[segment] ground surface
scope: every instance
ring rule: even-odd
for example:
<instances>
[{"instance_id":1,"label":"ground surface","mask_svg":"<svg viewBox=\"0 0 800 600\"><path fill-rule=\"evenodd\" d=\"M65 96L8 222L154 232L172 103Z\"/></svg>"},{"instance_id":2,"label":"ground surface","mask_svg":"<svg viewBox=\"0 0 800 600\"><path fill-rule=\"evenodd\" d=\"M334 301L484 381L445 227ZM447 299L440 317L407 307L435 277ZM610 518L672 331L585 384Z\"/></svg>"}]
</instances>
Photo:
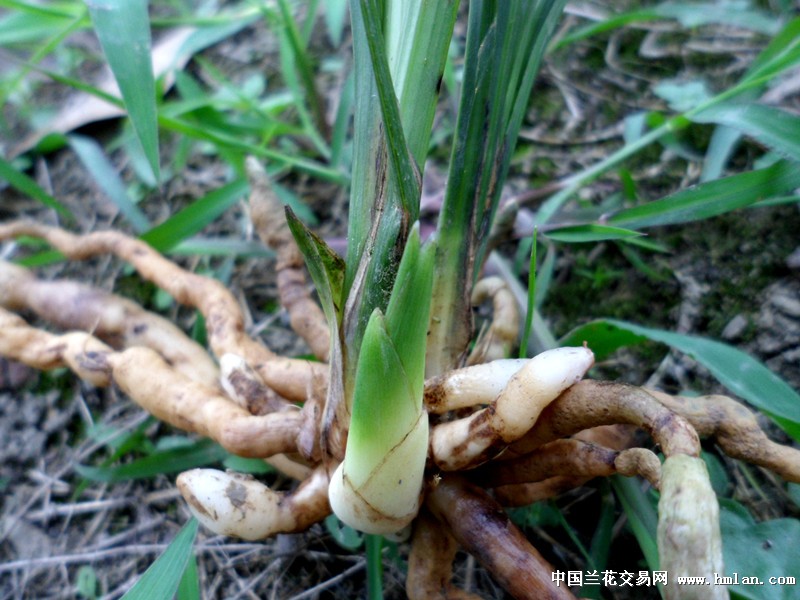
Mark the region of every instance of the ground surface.
<instances>
[{"instance_id":1,"label":"ground surface","mask_svg":"<svg viewBox=\"0 0 800 600\"><path fill-rule=\"evenodd\" d=\"M121 435L139 428L150 440L176 433L152 421L113 390L95 390L62 372L38 374L5 362L0 373L0 511L0 598L75 598L81 578L97 577L97 597L119 598L174 537L189 515L169 476L107 484L91 482L75 493L81 483L75 464L97 465L110 454L100 431ZM557 335L591 318L606 316L725 340L757 356L795 388L800 388L800 218L797 205L747 211L698 224L653 233L671 252L644 256L653 274L637 268L611 243L563 248L558 257L552 291L542 310ZM540 79L506 196L520 195L594 162L621 144L621 117L638 111L665 107L650 89L660 78L701 74L722 87L735 78L764 42L763 37L730 28L700 27L690 33L661 26L624 30L603 36L551 57ZM364 596L364 558L337 545L323 524L303 534L282 536L263 544L240 543L201 532L196 545L200 582L205 598L351 598ZM36 158L34 174L51 185L51 193L80 215L82 231L121 226L115 207L104 198L68 149ZM655 347L621 353L601 367L605 376L661 386L668 391L687 389L717 391L719 386L693 362ZM307 351L290 336L280 314L271 312L276 294L269 263L250 260L227 264L231 287L242 300L256 330L278 351L296 355ZM155 221L224 183L225 170L218 161L197 152L163 190L147 197L142 206ZM697 180L698 165L658 146L629 167L644 196L655 198ZM267 68L276 51L262 23L205 52L205 58L233 72ZM155 294L114 260L97 260L87 264L58 264L41 271L48 276L70 277L122 292L132 292L151 307L159 302ZM778 482L759 473L757 489L733 461L725 461L734 489L730 492L764 518L800 514ZM286 181L313 208L327 237L343 236L342 191L299 176ZM545 520L529 530L535 544L559 568L585 568L585 563L562 528ZM579 535L592 536L592 519L608 489L597 483L558 501ZM24 215L52 222L53 214L7 188L1 188L0 220ZM401 544L390 547L385 559L385 597L403 598L404 560L409 548ZM471 559L460 558L455 580L488 598L503 594ZM612 568L635 570L642 559L622 517L618 523ZM245 234L243 207L235 206L208 233ZM800 109L796 72L775 103L793 111ZM619 188L615 177L594 184L585 201L597 200ZM190 328L194 316L166 302L160 309ZM86 132L104 141L113 136L117 123L91 126ZM748 165L760 150L744 145L734 157L734 165ZM215 261L182 259L187 265L220 267ZM607 598L626 598L625 590L608 588ZM337 80L328 77L328 96L337 94ZM124 177L131 178L130 165L119 164ZM502 250L513 257L509 243Z\"/></svg>"}]
</instances>

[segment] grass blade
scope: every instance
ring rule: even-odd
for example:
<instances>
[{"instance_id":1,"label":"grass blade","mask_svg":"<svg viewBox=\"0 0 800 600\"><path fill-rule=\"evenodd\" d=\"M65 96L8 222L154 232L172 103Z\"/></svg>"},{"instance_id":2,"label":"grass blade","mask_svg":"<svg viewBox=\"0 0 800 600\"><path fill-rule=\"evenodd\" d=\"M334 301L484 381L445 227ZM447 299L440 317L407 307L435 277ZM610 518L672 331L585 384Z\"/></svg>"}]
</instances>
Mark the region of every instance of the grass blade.
<instances>
[{"instance_id":1,"label":"grass blade","mask_svg":"<svg viewBox=\"0 0 800 600\"><path fill-rule=\"evenodd\" d=\"M85 136L71 135L66 138L84 166L89 172L97 184L126 218L138 234L148 230L151 226L149 221L142 211L132 202L127 193L125 186L115 168L111 163L98 143L94 140Z\"/></svg>"},{"instance_id":2,"label":"grass blade","mask_svg":"<svg viewBox=\"0 0 800 600\"><path fill-rule=\"evenodd\" d=\"M130 0L123 2L112 0L86 0L95 29L108 62L117 82L131 121L153 172L155 180L160 180L159 167L158 132L155 87L151 58L151 41L147 0Z\"/></svg>"},{"instance_id":3,"label":"grass blade","mask_svg":"<svg viewBox=\"0 0 800 600\"><path fill-rule=\"evenodd\" d=\"M46 192L31 178L17 170L11 163L0 157L0 177L6 181L14 188L20 192L40 202L46 206L54 210L63 217L74 222L74 216L69 209L62 204L55 198Z\"/></svg>"},{"instance_id":4,"label":"grass blade","mask_svg":"<svg viewBox=\"0 0 800 600\"><path fill-rule=\"evenodd\" d=\"M211 192L175 214L163 223L151 229L140 237L158 251L165 252L170 250L188 238L198 233L231 206L237 202L249 189L246 179L241 178Z\"/></svg>"},{"instance_id":5,"label":"grass blade","mask_svg":"<svg viewBox=\"0 0 800 600\"><path fill-rule=\"evenodd\" d=\"M659 557L656 537L658 518L656 509L643 490L637 480L616 475L611 477L612 486L623 507L628 518L629 524L643 553L648 566L651 571L659 571Z\"/></svg>"},{"instance_id":6,"label":"grass blade","mask_svg":"<svg viewBox=\"0 0 800 600\"><path fill-rule=\"evenodd\" d=\"M175 596L192 554L192 548L198 527L198 521L193 518L184 526L162 555L152 564L132 588L123 596L123 600L170 600Z\"/></svg>"},{"instance_id":7,"label":"grass blade","mask_svg":"<svg viewBox=\"0 0 800 600\"><path fill-rule=\"evenodd\" d=\"M147 456L122 465L103 466L97 467L76 464L75 469L78 474L89 480L107 483L137 479L149 478L159 474L170 474L218 462L224 459L228 454L223 448L211 440L205 439L184 446L154 452Z\"/></svg>"},{"instance_id":8,"label":"grass blade","mask_svg":"<svg viewBox=\"0 0 800 600\"><path fill-rule=\"evenodd\" d=\"M783 155L796 161L800 161L800 117L782 110L761 104L744 104L724 103L709 108L693 116L692 120L699 123L713 123L729 127L755 139L769 148Z\"/></svg>"},{"instance_id":9,"label":"grass blade","mask_svg":"<svg viewBox=\"0 0 800 600\"><path fill-rule=\"evenodd\" d=\"M322 138L326 139L330 138L330 129L325 117L325 112L321 97L316 87L312 62L293 17L287 0L278 0L278 4L283 20L283 27L282 34L286 36L293 55L294 60L303 87L305 91L305 99L309 106L317 129Z\"/></svg>"},{"instance_id":10,"label":"grass blade","mask_svg":"<svg viewBox=\"0 0 800 600\"><path fill-rule=\"evenodd\" d=\"M750 205L769 197L782 195L800 186L800 172L794 164L786 162L779 162L767 168L735 175L726 178L708 182L676 193L665 198L618 212L607 221L611 224L634 229L684 223L708 218Z\"/></svg>"},{"instance_id":11,"label":"grass blade","mask_svg":"<svg viewBox=\"0 0 800 600\"><path fill-rule=\"evenodd\" d=\"M561 340L561 345L573 345L587 342L599 361L618 348L651 340L668 345L690 356L708 369L715 378L732 392L769 415L788 433L800 441L800 395L786 383L757 360L737 348L710 339L640 326L627 322L609 319L593 321L574 330Z\"/></svg>"},{"instance_id":12,"label":"grass blade","mask_svg":"<svg viewBox=\"0 0 800 600\"><path fill-rule=\"evenodd\" d=\"M519 349L519 358L524 358L527 356L528 342L532 327L535 308L536 290L537 247L537 230L535 227L531 239L531 246L529 268L529 277L527 295L526 316Z\"/></svg>"},{"instance_id":13,"label":"grass blade","mask_svg":"<svg viewBox=\"0 0 800 600\"><path fill-rule=\"evenodd\" d=\"M630 229L596 224L586 224L584 225L578 225L561 227L547 231L546 236L556 241L568 243L582 243L626 239L641 236L641 233Z\"/></svg>"}]
</instances>

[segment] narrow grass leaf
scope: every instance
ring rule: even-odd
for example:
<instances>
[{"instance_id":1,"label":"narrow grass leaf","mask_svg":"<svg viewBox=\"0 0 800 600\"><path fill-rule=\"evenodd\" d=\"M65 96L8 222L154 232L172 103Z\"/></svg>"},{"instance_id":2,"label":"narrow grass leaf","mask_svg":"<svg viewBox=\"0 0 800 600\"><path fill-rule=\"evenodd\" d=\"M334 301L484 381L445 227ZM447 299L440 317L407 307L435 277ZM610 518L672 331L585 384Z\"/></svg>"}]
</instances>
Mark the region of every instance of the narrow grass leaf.
<instances>
[{"instance_id":1,"label":"narrow grass leaf","mask_svg":"<svg viewBox=\"0 0 800 600\"><path fill-rule=\"evenodd\" d=\"M718 179L722 174L729 160L739 143L742 137L741 133L732 127L723 126L719 126L715 128L708 146L703 163L703 168L700 179L701 183Z\"/></svg>"},{"instance_id":2,"label":"narrow grass leaf","mask_svg":"<svg viewBox=\"0 0 800 600\"><path fill-rule=\"evenodd\" d=\"M770 78L800 61L800 17L797 17L787 23L785 27L775 35L768 45L752 63L741 83Z\"/></svg>"},{"instance_id":3,"label":"narrow grass leaf","mask_svg":"<svg viewBox=\"0 0 800 600\"><path fill-rule=\"evenodd\" d=\"M551 239L556 241L568 243L582 243L625 239L644 235L640 232L618 227L594 224L584 224L571 226L561 227L547 231L545 235Z\"/></svg>"},{"instance_id":4,"label":"narrow grass leaf","mask_svg":"<svg viewBox=\"0 0 800 600\"><path fill-rule=\"evenodd\" d=\"M609 319L602 319L591 322L572 331L561 341L562 345L576 345L586 341L600 361L618 348L651 340L668 345L688 355L707 368L715 378L734 394L747 401L772 417L785 431L800 441L800 395L759 361L738 349L710 339L640 326L627 322Z\"/></svg>"},{"instance_id":5,"label":"narrow grass leaf","mask_svg":"<svg viewBox=\"0 0 800 600\"><path fill-rule=\"evenodd\" d=\"M144 233L141 238L154 248L162 252L168 251L199 232L218 217L226 210L241 199L249 188L247 182L243 177L235 180L197 200L172 216L161 224Z\"/></svg>"},{"instance_id":6,"label":"narrow grass leaf","mask_svg":"<svg viewBox=\"0 0 800 600\"><path fill-rule=\"evenodd\" d=\"M223 256L245 258L274 258L275 252L267 248L260 241L246 241L236 238L212 238L196 236L185 240L170 248L169 254L176 255Z\"/></svg>"},{"instance_id":7,"label":"narrow grass leaf","mask_svg":"<svg viewBox=\"0 0 800 600\"><path fill-rule=\"evenodd\" d=\"M698 185L676 193L663 199L621 211L607 220L610 224L635 229L684 223L704 219L731 211L770 197L784 194L800 186L800 170L793 164L786 162L779 162L768 168L744 173Z\"/></svg>"},{"instance_id":8,"label":"narrow grass leaf","mask_svg":"<svg viewBox=\"0 0 800 600\"><path fill-rule=\"evenodd\" d=\"M227 132L213 131L201 125L192 123L187 120L161 115L158 122L166 129L186 135L193 138L208 142L216 146L231 148L239 152L256 156L284 166L290 167L330 182L345 184L349 183L349 178L340 171L325 166L318 162L244 141L238 137Z\"/></svg>"},{"instance_id":9,"label":"narrow grass leaf","mask_svg":"<svg viewBox=\"0 0 800 600\"><path fill-rule=\"evenodd\" d=\"M8 12L0 21L0 46L8 46L39 41L50 37L63 27L67 21L73 19L74 15L45 10L35 10L39 7L29 6L25 11Z\"/></svg>"},{"instance_id":10,"label":"narrow grass leaf","mask_svg":"<svg viewBox=\"0 0 800 600\"><path fill-rule=\"evenodd\" d=\"M198 521L192 518L181 530L164 552L147 570L132 588L123 596L121 600L170 600L175 596L192 555L192 550L198 527Z\"/></svg>"},{"instance_id":11,"label":"narrow grass leaf","mask_svg":"<svg viewBox=\"0 0 800 600\"><path fill-rule=\"evenodd\" d=\"M610 15L603 19L589 25L583 26L569 34L558 39L549 49L550 53L556 51L568 45L581 40L634 23L656 20L661 16L656 9L642 9L615 15Z\"/></svg>"},{"instance_id":12,"label":"narrow grass leaf","mask_svg":"<svg viewBox=\"0 0 800 600\"><path fill-rule=\"evenodd\" d=\"M635 478L629 478L616 475L610 478L615 494L620 501L627 517L629 525L635 536L650 570L655 571L659 570L659 557L657 541L657 531L658 517L656 508L645 492L641 489L640 484Z\"/></svg>"},{"instance_id":13,"label":"narrow grass leaf","mask_svg":"<svg viewBox=\"0 0 800 600\"><path fill-rule=\"evenodd\" d=\"M775 34L781 26L781 19L776 15L772 15L764 11L751 7L749 2L724 1L720 2L679 2L670 1L659 4L655 9L662 18L673 18L679 21L685 28L693 28L709 24L729 25L735 27L770 35Z\"/></svg>"},{"instance_id":14,"label":"narrow grass leaf","mask_svg":"<svg viewBox=\"0 0 800 600\"><path fill-rule=\"evenodd\" d=\"M201 596L199 577L196 557L191 552L188 561L182 577L179 584L176 596L177 600L201 600Z\"/></svg>"},{"instance_id":15,"label":"narrow grass leaf","mask_svg":"<svg viewBox=\"0 0 800 600\"><path fill-rule=\"evenodd\" d=\"M328 36L333 46L338 48L341 44L347 13L348 0L327 0L324 4L324 17L327 29Z\"/></svg>"},{"instance_id":16,"label":"narrow grass leaf","mask_svg":"<svg viewBox=\"0 0 800 600\"><path fill-rule=\"evenodd\" d=\"M796 161L800 161L800 117L777 108L755 103L749 104L723 103L706 109L690 117L694 121L700 123L713 123L726 126L753 138L770 149Z\"/></svg>"},{"instance_id":17,"label":"narrow grass leaf","mask_svg":"<svg viewBox=\"0 0 800 600\"><path fill-rule=\"evenodd\" d=\"M89 480L107 483L137 479L149 478L161 474L171 474L219 462L229 455L221 446L210 440L204 439L185 446L162 451L157 451L147 456L122 465L115 465L103 467L96 467L84 465L76 465L75 469L78 474Z\"/></svg>"},{"instance_id":18,"label":"narrow grass leaf","mask_svg":"<svg viewBox=\"0 0 800 600\"><path fill-rule=\"evenodd\" d=\"M158 130L154 76L151 59L151 40L147 0L130 0L123 2L112 0L86 0L95 29L108 62L117 82L129 116L153 171L155 180L159 180Z\"/></svg>"},{"instance_id":19,"label":"narrow grass leaf","mask_svg":"<svg viewBox=\"0 0 800 600\"><path fill-rule=\"evenodd\" d=\"M103 150L97 142L90 138L78 135L69 135L68 140L69 144L99 187L117 207L133 227L138 234L150 229L150 222L141 210L132 202L120 177Z\"/></svg>"},{"instance_id":20,"label":"narrow grass leaf","mask_svg":"<svg viewBox=\"0 0 800 600\"><path fill-rule=\"evenodd\" d=\"M519 358L525 358L527 354L528 342L530 336L535 308L536 290L537 249L537 234L538 230L535 227L531 239L531 246L529 268L526 311L525 321L519 348Z\"/></svg>"},{"instance_id":21,"label":"narrow grass leaf","mask_svg":"<svg viewBox=\"0 0 800 600\"><path fill-rule=\"evenodd\" d=\"M287 0L278 0L278 4L283 20L282 34L286 36L293 55L295 65L305 93L305 100L311 110L317 130L322 138L328 138L330 133L320 95L316 87L314 70L311 60L291 12L291 8Z\"/></svg>"},{"instance_id":22,"label":"narrow grass leaf","mask_svg":"<svg viewBox=\"0 0 800 600\"><path fill-rule=\"evenodd\" d=\"M35 181L23 173L19 171L9 162L0 156L0 177L6 181L14 188L18 191L40 202L46 206L54 210L63 217L74 222L74 216L68 208L62 204L55 198L42 189Z\"/></svg>"}]
</instances>

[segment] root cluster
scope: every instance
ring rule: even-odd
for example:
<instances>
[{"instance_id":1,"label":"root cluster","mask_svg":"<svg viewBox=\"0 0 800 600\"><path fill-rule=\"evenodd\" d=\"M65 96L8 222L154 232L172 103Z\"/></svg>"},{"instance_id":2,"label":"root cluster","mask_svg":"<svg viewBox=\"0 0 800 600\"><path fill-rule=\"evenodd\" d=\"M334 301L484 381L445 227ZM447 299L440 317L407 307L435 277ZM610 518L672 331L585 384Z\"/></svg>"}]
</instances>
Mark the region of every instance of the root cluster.
<instances>
[{"instance_id":1,"label":"root cluster","mask_svg":"<svg viewBox=\"0 0 800 600\"><path fill-rule=\"evenodd\" d=\"M701 575L722 570L716 500L699 456L701 437L712 438L727 455L767 468L790 481L800 482L800 451L769 441L748 409L726 396L683 398L628 385L580 379L592 362L588 348L562 349L561 355L580 371L577 377L551 389L536 362L502 360L517 329L515 308L501 282L493 280L478 284L475 301L493 298L496 324L486 330L467 366L429 379L424 398L432 423L423 507L414 523L407 587L410 598L471 598L451 583L452 560L459 546L476 557L513 596L521 598L571 598L568 588L551 584L552 569L502 510L548 498L602 475L641 476L661 492L659 539L662 567L675 574ZM18 265L0 261L0 355L43 370L65 366L93 386L115 385L146 411L180 429L211 438L235 455L262 458L300 481L292 493L276 492L254 479L237 474L196 470L181 474L177 484L195 514L212 530L252 540L306 529L329 514L328 479L342 457L328 456L319 440L327 396L329 329L309 290L300 256L267 184L253 172L252 218L261 239L276 250L279 296L295 332L307 341L318 361L283 358L245 333L240 305L224 285L182 269L140 241L113 231L75 235L62 229L22 220L0 224L0 241L26 236L41 238L73 261L111 254L131 264L141 276L172 295L179 303L196 309L205 317L210 353L168 321L122 297L68 280L44 281ZM636 431L645 431L665 457L663 464L652 450L635 446ZM21 315L34 316L63 332L56 334L29 324ZM671 586L669 593L692 597L689 591Z\"/></svg>"}]
</instances>

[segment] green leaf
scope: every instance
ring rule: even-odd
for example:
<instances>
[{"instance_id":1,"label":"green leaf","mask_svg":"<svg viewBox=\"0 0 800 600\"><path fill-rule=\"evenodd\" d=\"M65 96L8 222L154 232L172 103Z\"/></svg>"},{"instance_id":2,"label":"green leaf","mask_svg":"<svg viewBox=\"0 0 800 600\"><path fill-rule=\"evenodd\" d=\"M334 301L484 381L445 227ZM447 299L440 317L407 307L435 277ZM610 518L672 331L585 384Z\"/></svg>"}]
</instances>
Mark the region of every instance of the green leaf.
<instances>
[{"instance_id":1,"label":"green leaf","mask_svg":"<svg viewBox=\"0 0 800 600\"><path fill-rule=\"evenodd\" d=\"M149 478L159 474L171 474L218 462L226 458L228 454L221 446L210 440L204 439L187 446L154 452L147 456L122 465L98 467L76 464L75 469L78 474L89 480L107 483L136 479Z\"/></svg>"},{"instance_id":2,"label":"green leaf","mask_svg":"<svg viewBox=\"0 0 800 600\"><path fill-rule=\"evenodd\" d=\"M461 94L444 201L439 218L437 263L432 306L429 372L438 373L452 368L469 343L470 304L469 291L483 264L489 238L489 228L494 218L522 121L530 101L532 87L547 45L565 4L562 0L529 2L471 2L470 6Z\"/></svg>"},{"instance_id":3,"label":"green leaf","mask_svg":"<svg viewBox=\"0 0 800 600\"><path fill-rule=\"evenodd\" d=\"M711 374L733 393L770 415L786 432L800 441L800 395L786 383L757 360L740 350L722 343L704 338L645 327L617 320L602 319L591 322L572 331L560 341L560 345L580 345L585 341L595 354L598 360L602 360L616 349L650 340L666 344L690 356L709 370Z\"/></svg>"},{"instance_id":4,"label":"green leaf","mask_svg":"<svg viewBox=\"0 0 800 600\"><path fill-rule=\"evenodd\" d=\"M122 2L115 0L87 0L87 5L97 34L107 60L117 82L129 116L157 182L160 178L159 167L158 132L155 87L151 58L151 41L147 0L129 0Z\"/></svg>"},{"instance_id":5,"label":"green leaf","mask_svg":"<svg viewBox=\"0 0 800 600\"><path fill-rule=\"evenodd\" d=\"M623 228L604 225L592 224L586 224L584 225L578 225L561 227L547 231L546 236L556 241L568 243L576 243L595 242L609 240L615 240L636 237L643 235L639 232Z\"/></svg>"},{"instance_id":6,"label":"green leaf","mask_svg":"<svg viewBox=\"0 0 800 600\"><path fill-rule=\"evenodd\" d=\"M386 311L386 327L401 361L413 394L421 399L424 381L426 348L432 287L434 275L434 262L436 247L430 242L420 250L419 224L415 224L409 236Z\"/></svg>"},{"instance_id":7,"label":"green leaf","mask_svg":"<svg viewBox=\"0 0 800 600\"><path fill-rule=\"evenodd\" d=\"M684 223L709 218L752 204L769 197L783 194L800 186L800 169L788 162L779 162L768 168L739 174L701 184L681 191L662 199L621 211L608 219L609 223L633 229Z\"/></svg>"},{"instance_id":8,"label":"green leaf","mask_svg":"<svg viewBox=\"0 0 800 600\"><path fill-rule=\"evenodd\" d=\"M6 180L9 184L20 192L27 195L59 213L63 217L74 222L74 216L68 208L67 208L56 199L46 192L31 178L17 170L11 163L0 157L0 178Z\"/></svg>"},{"instance_id":9,"label":"green leaf","mask_svg":"<svg viewBox=\"0 0 800 600\"><path fill-rule=\"evenodd\" d=\"M797 585L777 585L768 583L770 577L797 576L800 572L800 555L797 551L797 541L800 537L800 520L787 518L773 520L759 523L747 522L722 505L720 517L725 573L728 577L738 573L740 583L729 586L732 596L752 600L791 600L797 597ZM759 578L763 585L741 585L742 576Z\"/></svg>"},{"instance_id":10,"label":"green leaf","mask_svg":"<svg viewBox=\"0 0 800 600\"><path fill-rule=\"evenodd\" d=\"M658 516L656 507L649 496L643 491L639 483L636 479L613 475L611 479L612 486L616 495L620 501L627 517L631 528L643 553L648 566L651 571L659 571L659 557L657 541L657 532Z\"/></svg>"},{"instance_id":11,"label":"green leaf","mask_svg":"<svg viewBox=\"0 0 800 600\"><path fill-rule=\"evenodd\" d=\"M800 118L794 114L772 107L761 104L750 104L722 103L708 108L690 117L694 121L700 123L713 123L727 126L755 139L770 149L796 161L800 161Z\"/></svg>"},{"instance_id":12,"label":"green leaf","mask_svg":"<svg viewBox=\"0 0 800 600\"><path fill-rule=\"evenodd\" d=\"M123 596L123 600L171 600L175 595L192 554L192 549L198 526L198 521L192 518L181 530L165 551L147 570L130 590Z\"/></svg>"},{"instance_id":13,"label":"green leaf","mask_svg":"<svg viewBox=\"0 0 800 600\"><path fill-rule=\"evenodd\" d=\"M345 469L363 479L384 461L383 457L407 435L418 419L422 397L414 397L411 384L391 337L387 330L385 318L379 309L375 309L365 330L358 360L353 397L352 413L345 460Z\"/></svg>"},{"instance_id":14,"label":"green leaf","mask_svg":"<svg viewBox=\"0 0 800 600\"><path fill-rule=\"evenodd\" d=\"M312 278L324 312L331 328L332 335L338 338L338 325L341 321L343 306L343 289L345 266L343 259L335 252L318 236L306 227L296 216L289 206L286 206L286 217L289 228L304 257L306 265Z\"/></svg>"},{"instance_id":15,"label":"green leaf","mask_svg":"<svg viewBox=\"0 0 800 600\"><path fill-rule=\"evenodd\" d=\"M343 31L347 14L347 8L348 2L345 0L327 0L324 4L324 17L329 38L333 46L337 48L341 45Z\"/></svg>"},{"instance_id":16,"label":"green leaf","mask_svg":"<svg viewBox=\"0 0 800 600\"><path fill-rule=\"evenodd\" d=\"M178 588L176 596L177 600L202 600L196 557L191 553Z\"/></svg>"},{"instance_id":17,"label":"green leaf","mask_svg":"<svg viewBox=\"0 0 800 600\"><path fill-rule=\"evenodd\" d=\"M750 2L737 0L723 0L715 2L663 2L654 9L663 17L677 19L685 28L693 28L708 24L722 24L766 34L775 34L782 24L778 17L752 7Z\"/></svg>"},{"instance_id":18,"label":"green leaf","mask_svg":"<svg viewBox=\"0 0 800 600\"><path fill-rule=\"evenodd\" d=\"M389 153L392 177L400 196L401 203L406 214L406 222L415 222L418 216L421 187L421 173L407 145L400 114L400 110L390 72L383 35L382 19L375 0L360 0L360 14L363 18L367 44L370 53Z\"/></svg>"},{"instance_id":19,"label":"green leaf","mask_svg":"<svg viewBox=\"0 0 800 600\"><path fill-rule=\"evenodd\" d=\"M337 518L335 514L330 514L324 521L326 528L331 535L335 542L347 550L356 550L364 544L364 534L354 529L343 523Z\"/></svg>"},{"instance_id":20,"label":"green leaf","mask_svg":"<svg viewBox=\"0 0 800 600\"><path fill-rule=\"evenodd\" d=\"M276 469L262 459L256 458L247 458L234 455L230 455L222 461L223 466L227 469L240 473L244 473L256 475L262 475L268 473L274 472Z\"/></svg>"},{"instance_id":21,"label":"green leaf","mask_svg":"<svg viewBox=\"0 0 800 600\"><path fill-rule=\"evenodd\" d=\"M142 211L132 202L118 173L98 143L93 139L79 135L70 135L67 139L82 163L97 184L131 224L137 233L141 233L150 229L150 222Z\"/></svg>"},{"instance_id":22,"label":"green leaf","mask_svg":"<svg viewBox=\"0 0 800 600\"><path fill-rule=\"evenodd\" d=\"M244 177L233 181L197 200L173 215L162 223L143 234L140 238L161 252L169 251L188 238L198 233L230 207L240 200L243 195L248 191L248 184Z\"/></svg>"}]
</instances>

